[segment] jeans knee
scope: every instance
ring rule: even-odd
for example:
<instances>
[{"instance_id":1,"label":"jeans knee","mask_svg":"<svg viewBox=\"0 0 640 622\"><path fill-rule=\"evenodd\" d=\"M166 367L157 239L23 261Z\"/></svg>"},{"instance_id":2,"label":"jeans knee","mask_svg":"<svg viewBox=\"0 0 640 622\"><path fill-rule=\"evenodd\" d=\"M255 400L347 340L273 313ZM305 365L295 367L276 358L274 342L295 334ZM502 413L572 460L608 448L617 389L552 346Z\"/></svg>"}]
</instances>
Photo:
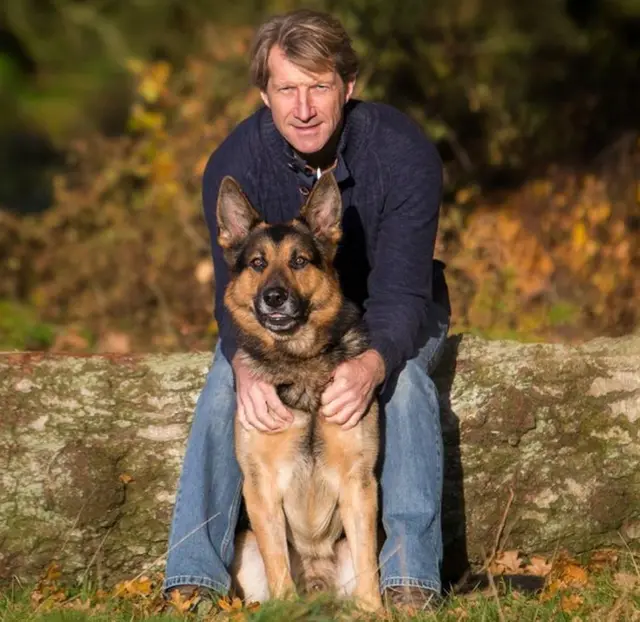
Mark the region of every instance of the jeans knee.
<instances>
[{"instance_id":1,"label":"jeans knee","mask_svg":"<svg viewBox=\"0 0 640 622\"><path fill-rule=\"evenodd\" d=\"M206 378L205 383L198 398L195 411L194 425L198 427L204 426L215 434L218 431L225 434L232 427L236 406L236 399L233 374L231 366L221 353L216 353Z\"/></svg>"},{"instance_id":2,"label":"jeans knee","mask_svg":"<svg viewBox=\"0 0 640 622\"><path fill-rule=\"evenodd\" d=\"M438 394L436 386L434 382L418 359L413 359L408 361L398 375L389 402L404 406L403 412L415 410L412 406L422 404L438 411Z\"/></svg>"}]
</instances>

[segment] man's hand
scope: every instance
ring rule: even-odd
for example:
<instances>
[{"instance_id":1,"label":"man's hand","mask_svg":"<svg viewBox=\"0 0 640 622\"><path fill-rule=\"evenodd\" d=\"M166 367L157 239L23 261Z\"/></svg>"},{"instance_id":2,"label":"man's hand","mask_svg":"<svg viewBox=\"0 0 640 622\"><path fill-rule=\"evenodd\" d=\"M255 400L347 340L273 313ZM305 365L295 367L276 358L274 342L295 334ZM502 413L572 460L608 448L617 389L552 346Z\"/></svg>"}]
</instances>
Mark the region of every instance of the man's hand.
<instances>
[{"instance_id":1,"label":"man's hand","mask_svg":"<svg viewBox=\"0 0 640 622\"><path fill-rule=\"evenodd\" d=\"M371 349L353 359L340 364L335 370L332 381L325 390L321 398L322 407L320 413L329 421L342 425L345 430L352 429L360 420L370 405L375 389L385 378L385 363L378 351Z\"/></svg>"},{"instance_id":2,"label":"man's hand","mask_svg":"<svg viewBox=\"0 0 640 622\"><path fill-rule=\"evenodd\" d=\"M257 429L262 432L269 433L279 432L287 428L293 422L293 415L284 405L278 396L274 386L255 377L247 365L236 355L233 360L232 365L235 375L237 402L237 415L240 423L245 430Z\"/></svg>"}]
</instances>

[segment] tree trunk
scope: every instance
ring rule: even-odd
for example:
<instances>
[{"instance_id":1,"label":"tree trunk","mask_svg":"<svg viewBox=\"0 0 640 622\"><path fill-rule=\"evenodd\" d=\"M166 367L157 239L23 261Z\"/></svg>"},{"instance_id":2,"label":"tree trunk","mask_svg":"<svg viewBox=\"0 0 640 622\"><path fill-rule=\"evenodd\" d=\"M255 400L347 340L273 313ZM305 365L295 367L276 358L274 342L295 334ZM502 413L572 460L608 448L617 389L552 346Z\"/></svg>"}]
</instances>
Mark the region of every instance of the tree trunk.
<instances>
[{"instance_id":1,"label":"tree trunk","mask_svg":"<svg viewBox=\"0 0 640 622\"><path fill-rule=\"evenodd\" d=\"M503 547L548 554L559 546L577 554L603 545L640 547L640 337L596 340L580 346L489 342L477 338L453 336L435 377L441 393L445 462L443 525L445 544L445 572L455 575L468 561L479 564L494 547L499 530ZM162 570L177 480L193 410L211 360L210 353L126 356L83 356L27 354L0 354L0 584L17 577L24 582L36 580L51 561L58 560L67 578L90 578L106 586L135 575L150 564Z\"/></svg>"}]
</instances>

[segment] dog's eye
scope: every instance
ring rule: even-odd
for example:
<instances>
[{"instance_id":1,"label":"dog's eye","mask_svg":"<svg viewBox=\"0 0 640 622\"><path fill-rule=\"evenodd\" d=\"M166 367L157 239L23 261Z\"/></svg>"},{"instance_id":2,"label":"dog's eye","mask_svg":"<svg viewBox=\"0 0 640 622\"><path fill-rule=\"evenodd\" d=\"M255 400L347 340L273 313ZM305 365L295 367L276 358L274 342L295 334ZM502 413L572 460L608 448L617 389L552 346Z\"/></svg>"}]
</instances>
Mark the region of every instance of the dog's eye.
<instances>
[{"instance_id":1,"label":"dog's eye","mask_svg":"<svg viewBox=\"0 0 640 622\"><path fill-rule=\"evenodd\" d=\"M308 259L302 256L297 256L292 260L291 265L294 269L298 269L302 268L308 264Z\"/></svg>"},{"instance_id":2,"label":"dog's eye","mask_svg":"<svg viewBox=\"0 0 640 622\"><path fill-rule=\"evenodd\" d=\"M257 271L261 271L265 269L267 264L265 260L261 257L254 257L249 263L249 264L253 269Z\"/></svg>"}]
</instances>

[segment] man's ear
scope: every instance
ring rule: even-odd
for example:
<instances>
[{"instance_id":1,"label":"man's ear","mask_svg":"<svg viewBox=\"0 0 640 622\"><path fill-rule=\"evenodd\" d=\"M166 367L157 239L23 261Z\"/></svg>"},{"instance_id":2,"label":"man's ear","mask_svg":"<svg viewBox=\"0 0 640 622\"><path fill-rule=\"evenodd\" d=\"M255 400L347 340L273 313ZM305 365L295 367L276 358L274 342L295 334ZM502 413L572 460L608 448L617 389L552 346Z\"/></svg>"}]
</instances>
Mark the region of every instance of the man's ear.
<instances>
[{"instance_id":1,"label":"man's ear","mask_svg":"<svg viewBox=\"0 0 640 622\"><path fill-rule=\"evenodd\" d=\"M355 78L354 80L350 81L345 84L345 103L346 103L350 100L353 95L354 90L356 82Z\"/></svg>"},{"instance_id":2,"label":"man's ear","mask_svg":"<svg viewBox=\"0 0 640 622\"><path fill-rule=\"evenodd\" d=\"M336 246L341 238L342 200L339 188L333 173L329 172L322 175L313 188L301 210L301 217L307 223L315 237L332 246Z\"/></svg>"},{"instance_id":3,"label":"man's ear","mask_svg":"<svg viewBox=\"0 0 640 622\"><path fill-rule=\"evenodd\" d=\"M234 178L225 175L220 185L216 210L218 229L218 242L223 249L228 249L243 241L254 227L260 222L260 216L254 209Z\"/></svg>"}]
</instances>

